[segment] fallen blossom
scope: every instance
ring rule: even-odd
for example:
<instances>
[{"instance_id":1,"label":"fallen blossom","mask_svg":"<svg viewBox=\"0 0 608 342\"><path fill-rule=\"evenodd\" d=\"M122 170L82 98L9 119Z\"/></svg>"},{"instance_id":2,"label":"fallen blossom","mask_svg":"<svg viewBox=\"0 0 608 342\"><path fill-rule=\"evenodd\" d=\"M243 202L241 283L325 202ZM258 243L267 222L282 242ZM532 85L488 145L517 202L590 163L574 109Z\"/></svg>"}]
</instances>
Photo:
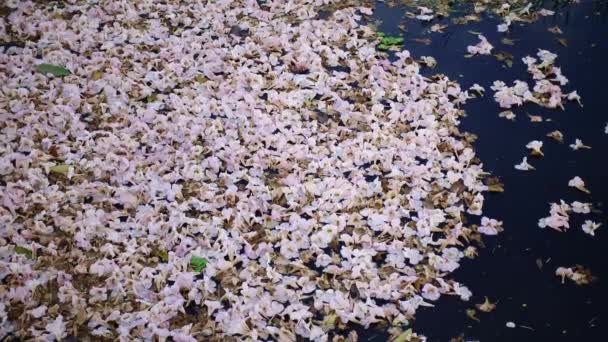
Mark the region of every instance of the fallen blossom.
<instances>
[{"instance_id":1,"label":"fallen blossom","mask_svg":"<svg viewBox=\"0 0 608 342\"><path fill-rule=\"evenodd\" d=\"M530 142L526 145L526 146L527 149L531 150L531 154L533 155L540 156L544 156L543 152L541 150L543 143L542 141L534 140Z\"/></svg>"},{"instance_id":2,"label":"fallen blossom","mask_svg":"<svg viewBox=\"0 0 608 342\"><path fill-rule=\"evenodd\" d=\"M579 176L576 176L568 182L568 186L573 187L579 190L588 194L591 192L585 187L585 183L584 182Z\"/></svg>"},{"instance_id":3,"label":"fallen blossom","mask_svg":"<svg viewBox=\"0 0 608 342\"><path fill-rule=\"evenodd\" d=\"M504 118L508 120L515 120L516 116L513 111L503 111L498 114L499 117Z\"/></svg>"},{"instance_id":4,"label":"fallen blossom","mask_svg":"<svg viewBox=\"0 0 608 342\"><path fill-rule=\"evenodd\" d=\"M547 136L561 143L563 143L563 133L558 130L556 130L547 134Z\"/></svg>"},{"instance_id":5,"label":"fallen blossom","mask_svg":"<svg viewBox=\"0 0 608 342\"><path fill-rule=\"evenodd\" d=\"M493 48L493 47L482 34L478 35L478 39L480 39L479 43L473 46L467 46L467 52L473 55L479 54L482 55L490 55Z\"/></svg>"},{"instance_id":6,"label":"fallen blossom","mask_svg":"<svg viewBox=\"0 0 608 342\"><path fill-rule=\"evenodd\" d=\"M523 159L521 163L515 165L515 169L525 171L535 170L535 167L534 167L528 163L527 158L528 157L523 157Z\"/></svg>"},{"instance_id":7,"label":"fallen blossom","mask_svg":"<svg viewBox=\"0 0 608 342\"><path fill-rule=\"evenodd\" d=\"M577 201L575 201L571 203L571 207L573 212L583 214L587 214L591 212L591 204L589 203L584 203Z\"/></svg>"},{"instance_id":8,"label":"fallen blossom","mask_svg":"<svg viewBox=\"0 0 608 342\"><path fill-rule=\"evenodd\" d=\"M560 277L562 284L565 283L565 278L569 279L574 282L578 285L584 285L588 284L593 280L593 276L592 276L590 271L579 265L573 267L558 267L555 272L556 276Z\"/></svg>"},{"instance_id":9,"label":"fallen blossom","mask_svg":"<svg viewBox=\"0 0 608 342\"><path fill-rule=\"evenodd\" d=\"M575 139L575 143L569 145L570 147L571 148L576 151L576 150L583 149L591 149L591 147L587 145L583 144L582 140L580 139Z\"/></svg>"},{"instance_id":10,"label":"fallen blossom","mask_svg":"<svg viewBox=\"0 0 608 342\"><path fill-rule=\"evenodd\" d=\"M590 220L585 220L584 224L582 226L582 230L586 233L592 236L595 236L595 230L601 226L602 225L601 223L597 223Z\"/></svg>"},{"instance_id":11,"label":"fallen blossom","mask_svg":"<svg viewBox=\"0 0 608 342\"><path fill-rule=\"evenodd\" d=\"M544 228L549 227L558 231L562 232L570 227L569 222L569 212L571 211L571 207L562 200L559 204L557 203L550 203L550 216L539 219L538 224L539 228Z\"/></svg>"}]
</instances>

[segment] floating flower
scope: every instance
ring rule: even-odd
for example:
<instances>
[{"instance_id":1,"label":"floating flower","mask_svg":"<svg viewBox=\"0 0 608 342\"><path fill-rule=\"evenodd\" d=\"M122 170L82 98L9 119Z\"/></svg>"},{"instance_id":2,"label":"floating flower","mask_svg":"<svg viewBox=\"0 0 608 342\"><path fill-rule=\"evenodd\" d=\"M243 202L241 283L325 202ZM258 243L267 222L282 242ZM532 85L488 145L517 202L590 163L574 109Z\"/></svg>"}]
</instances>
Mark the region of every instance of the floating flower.
<instances>
[{"instance_id":1,"label":"floating flower","mask_svg":"<svg viewBox=\"0 0 608 342\"><path fill-rule=\"evenodd\" d=\"M585 220L584 224L582 226L582 230L586 233L592 236L595 236L595 230L601 226L601 224L599 223L594 222L590 220Z\"/></svg>"},{"instance_id":2,"label":"floating flower","mask_svg":"<svg viewBox=\"0 0 608 342\"><path fill-rule=\"evenodd\" d=\"M565 283L566 278L571 280L578 285L585 285L590 283L593 279L593 277L588 269L586 269L578 265L574 267L557 267L555 274L561 278L562 283Z\"/></svg>"},{"instance_id":3,"label":"floating flower","mask_svg":"<svg viewBox=\"0 0 608 342\"><path fill-rule=\"evenodd\" d=\"M531 150L531 154L537 156L544 156L543 152L541 150L543 143L542 141L533 140L526 145L526 149L527 148Z\"/></svg>"},{"instance_id":4,"label":"floating flower","mask_svg":"<svg viewBox=\"0 0 608 342\"><path fill-rule=\"evenodd\" d=\"M583 149L591 149L591 147L584 144L583 144L582 140L578 139L575 139L575 143L569 145L570 147L571 148L576 151L576 150Z\"/></svg>"},{"instance_id":5,"label":"floating flower","mask_svg":"<svg viewBox=\"0 0 608 342\"><path fill-rule=\"evenodd\" d=\"M591 205L588 203L584 203L577 201L575 201L571 203L571 207L573 212L582 214L586 214L590 213L591 209Z\"/></svg>"},{"instance_id":6,"label":"floating flower","mask_svg":"<svg viewBox=\"0 0 608 342\"><path fill-rule=\"evenodd\" d=\"M563 134L558 129L547 134L547 136L561 143L563 143Z\"/></svg>"},{"instance_id":7,"label":"floating flower","mask_svg":"<svg viewBox=\"0 0 608 342\"><path fill-rule=\"evenodd\" d=\"M467 49L468 53L474 55L478 54L483 55L487 55L491 54L493 47L487 40L483 35L478 35L478 39L480 39L479 43L473 46L468 46Z\"/></svg>"},{"instance_id":8,"label":"floating flower","mask_svg":"<svg viewBox=\"0 0 608 342\"><path fill-rule=\"evenodd\" d=\"M527 157L523 157L522 163L515 165L515 169L525 171L535 170L535 168L527 162Z\"/></svg>"},{"instance_id":9,"label":"floating flower","mask_svg":"<svg viewBox=\"0 0 608 342\"><path fill-rule=\"evenodd\" d=\"M588 194L590 194L590 191L585 187L585 183L584 182L579 176L576 176L568 182L568 186L573 187L579 190Z\"/></svg>"},{"instance_id":10,"label":"floating flower","mask_svg":"<svg viewBox=\"0 0 608 342\"><path fill-rule=\"evenodd\" d=\"M551 203L550 216L542 218L538 221L538 227L543 228L549 227L558 231L563 231L569 228L569 213L571 210L570 206L563 201L560 201L560 203Z\"/></svg>"}]
</instances>

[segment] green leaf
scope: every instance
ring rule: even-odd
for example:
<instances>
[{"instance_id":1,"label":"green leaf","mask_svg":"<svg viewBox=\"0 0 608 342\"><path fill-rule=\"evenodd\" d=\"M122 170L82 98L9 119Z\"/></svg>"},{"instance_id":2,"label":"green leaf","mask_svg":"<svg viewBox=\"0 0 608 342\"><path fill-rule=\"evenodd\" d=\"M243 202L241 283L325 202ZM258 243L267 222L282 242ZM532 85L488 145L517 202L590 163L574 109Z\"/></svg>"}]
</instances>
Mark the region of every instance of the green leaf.
<instances>
[{"instance_id":1,"label":"green leaf","mask_svg":"<svg viewBox=\"0 0 608 342\"><path fill-rule=\"evenodd\" d=\"M390 45L399 45L403 43L403 38L401 37L383 37L381 40L381 44Z\"/></svg>"},{"instance_id":2,"label":"green leaf","mask_svg":"<svg viewBox=\"0 0 608 342\"><path fill-rule=\"evenodd\" d=\"M200 272L206 268L208 262L209 261L205 258L194 256L192 256L190 264L193 270L197 272Z\"/></svg>"},{"instance_id":3,"label":"green leaf","mask_svg":"<svg viewBox=\"0 0 608 342\"><path fill-rule=\"evenodd\" d=\"M334 328L336 324L338 318L337 314L333 313L328 315L324 318L324 319L322 324L324 328L324 330L330 330Z\"/></svg>"},{"instance_id":4,"label":"green leaf","mask_svg":"<svg viewBox=\"0 0 608 342\"><path fill-rule=\"evenodd\" d=\"M61 66L49 64L40 64L36 66L36 70L46 75L47 74L51 74L58 77L66 76L71 74L71 72L67 69Z\"/></svg>"},{"instance_id":5,"label":"green leaf","mask_svg":"<svg viewBox=\"0 0 608 342\"><path fill-rule=\"evenodd\" d=\"M390 46L383 44L379 44L378 47L379 50L385 51L389 49L390 47Z\"/></svg>"},{"instance_id":6,"label":"green leaf","mask_svg":"<svg viewBox=\"0 0 608 342\"><path fill-rule=\"evenodd\" d=\"M60 174L66 176L68 175L69 169L70 166L66 164L60 164L58 165L52 166L49 171L50 171L50 173Z\"/></svg>"},{"instance_id":7,"label":"green leaf","mask_svg":"<svg viewBox=\"0 0 608 342\"><path fill-rule=\"evenodd\" d=\"M168 252L164 250L160 250L159 252L158 250L158 256L162 262L168 262L169 259Z\"/></svg>"},{"instance_id":8,"label":"green leaf","mask_svg":"<svg viewBox=\"0 0 608 342\"><path fill-rule=\"evenodd\" d=\"M16 253L24 255L28 257L29 258L33 258L33 253L31 250L24 247L19 246L15 246L14 250L15 250Z\"/></svg>"},{"instance_id":9,"label":"green leaf","mask_svg":"<svg viewBox=\"0 0 608 342\"><path fill-rule=\"evenodd\" d=\"M398 337L393 340L393 342L403 342L410 341L412 336L412 330L413 329L409 328L398 336Z\"/></svg>"}]
</instances>

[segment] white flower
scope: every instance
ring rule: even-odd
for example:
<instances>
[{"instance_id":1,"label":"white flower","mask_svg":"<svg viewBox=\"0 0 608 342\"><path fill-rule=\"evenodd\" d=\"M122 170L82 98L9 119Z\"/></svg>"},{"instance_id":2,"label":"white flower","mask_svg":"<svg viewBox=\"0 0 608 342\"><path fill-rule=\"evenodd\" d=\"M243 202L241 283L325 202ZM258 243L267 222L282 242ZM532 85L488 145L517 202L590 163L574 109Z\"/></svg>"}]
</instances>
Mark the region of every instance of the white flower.
<instances>
[{"instance_id":1,"label":"white flower","mask_svg":"<svg viewBox=\"0 0 608 342\"><path fill-rule=\"evenodd\" d=\"M608 122L605 127L604 132L606 134L608 134Z\"/></svg>"},{"instance_id":2,"label":"white flower","mask_svg":"<svg viewBox=\"0 0 608 342\"><path fill-rule=\"evenodd\" d=\"M525 171L535 170L535 167L534 167L528 163L527 158L528 157L523 157L523 159L521 163L515 165L515 169Z\"/></svg>"},{"instance_id":3,"label":"white flower","mask_svg":"<svg viewBox=\"0 0 608 342\"><path fill-rule=\"evenodd\" d=\"M65 336L66 334L65 330L66 326L65 322L63 322L63 317L62 315L58 315L56 319L49 323L45 326L46 331L50 333L52 335L58 340L62 340Z\"/></svg>"},{"instance_id":4,"label":"white flower","mask_svg":"<svg viewBox=\"0 0 608 342\"><path fill-rule=\"evenodd\" d=\"M28 311L29 314L33 316L32 317L36 318L40 318L41 317L45 314L47 310L47 306L43 305L40 306L34 309Z\"/></svg>"},{"instance_id":5,"label":"white flower","mask_svg":"<svg viewBox=\"0 0 608 342\"><path fill-rule=\"evenodd\" d=\"M580 139L575 139L575 142L576 143L568 145L574 150L585 149L591 149L591 147L583 144L582 140Z\"/></svg>"},{"instance_id":6,"label":"white flower","mask_svg":"<svg viewBox=\"0 0 608 342\"><path fill-rule=\"evenodd\" d=\"M430 56L422 56L421 59L425 65L429 67L430 68L434 68L437 64L437 63L436 59Z\"/></svg>"},{"instance_id":7,"label":"white flower","mask_svg":"<svg viewBox=\"0 0 608 342\"><path fill-rule=\"evenodd\" d=\"M359 10L362 14L368 15L372 15L373 13L373 8L367 7L360 7Z\"/></svg>"},{"instance_id":8,"label":"white flower","mask_svg":"<svg viewBox=\"0 0 608 342\"><path fill-rule=\"evenodd\" d=\"M505 22L501 24L497 25L497 28L498 32L504 32L508 31L509 28L511 24L511 19L512 18L508 17L506 19L505 17Z\"/></svg>"},{"instance_id":9,"label":"white flower","mask_svg":"<svg viewBox=\"0 0 608 342\"><path fill-rule=\"evenodd\" d=\"M571 101L577 101L580 106L583 107L581 100L581 98L578 94L577 91L573 91L567 94L567 99Z\"/></svg>"},{"instance_id":10,"label":"white flower","mask_svg":"<svg viewBox=\"0 0 608 342\"><path fill-rule=\"evenodd\" d=\"M543 143L542 141L533 140L526 145L526 148L530 149L533 155L539 155L544 156L543 152L541 150Z\"/></svg>"},{"instance_id":11,"label":"white flower","mask_svg":"<svg viewBox=\"0 0 608 342\"><path fill-rule=\"evenodd\" d=\"M504 111L499 113L498 116L502 118L503 118L514 121L513 120L517 117L516 116L513 112L509 110L510 111Z\"/></svg>"},{"instance_id":12,"label":"white flower","mask_svg":"<svg viewBox=\"0 0 608 342\"><path fill-rule=\"evenodd\" d=\"M586 214L590 213L591 209L591 205L588 203L583 203L578 201L574 201L573 203L572 201L571 207L573 212L582 214Z\"/></svg>"},{"instance_id":13,"label":"white flower","mask_svg":"<svg viewBox=\"0 0 608 342\"><path fill-rule=\"evenodd\" d=\"M589 194L590 192L585 186L585 184L583 180L578 176L576 176L568 182L568 186L573 187L579 190Z\"/></svg>"},{"instance_id":14,"label":"white flower","mask_svg":"<svg viewBox=\"0 0 608 342\"><path fill-rule=\"evenodd\" d=\"M537 12L539 15L544 16L551 16L555 14L555 12L554 11L543 8Z\"/></svg>"},{"instance_id":15,"label":"white flower","mask_svg":"<svg viewBox=\"0 0 608 342\"><path fill-rule=\"evenodd\" d=\"M601 223L597 223L590 220L586 220L584 224L582 226L582 230L586 233L592 236L595 236L595 230L601 226Z\"/></svg>"},{"instance_id":16,"label":"white flower","mask_svg":"<svg viewBox=\"0 0 608 342\"><path fill-rule=\"evenodd\" d=\"M484 216L485 217L482 217L480 226L478 228L478 232L488 235L496 235L501 231L503 230L502 225L502 221L498 221Z\"/></svg>"},{"instance_id":17,"label":"white flower","mask_svg":"<svg viewBox=\"0 0 608 342\"><path fill-rule=\"evenodd\" d=\"M473 46L468 46L467 49L468 52L473 55L479 54L482 55L487 55L491 54L493 47L487 40L483 35L477 35L480 40L480 42L479 43Z\"/></svg>"},{"instance_id":18,"label":"white flower","mask_svg":"<svg viewBox=\"0 0 608 342\"><path fill-rule=\"evenodd\" d=\"M543 218L539 219L538 226L541 228L549 227L561 232L562 231L569 228L569 213L571 210L570 206L562 200L559 204L555 203L551 203L550 216Z\"/></svg>"},{"instance_id":19,"label":"white flower","mask_svg":"<svg viewBox=\"0 0 608 342\"><path fill-rule=\"evenodd\" d=\"M465 286L458 284L460 283L454 282L453 285L453 290L456 295L460 296L461 300L466 301L468 301L472 295L472 292Z\"/></svg>"},{"instance_id":20,"label":"white flower","mask_svg":"<svg viewBox=\"0 0 608 342\"><path fill-rule=\"evenodd\" d=\"M565 278L570 278L574 272L573 272L572 268L558 267L556 270L555 274L560 277L562 278L562 283L566 282L565 281Z\"/></svg>"},{"instance_id":21,"label":"white flower","mask_svg":"<svg viewBox=\"0 0 608 342\"><path fill-rule=\"evenodd\" d=\"M429 283L426 283L423 287L422 289L421 296L426 299L430 300L435 301L439 299L440 295L439 289L435 286Z\"/></svg>"},{"instance_id":22,"label":"white flower","mask_svg":"<svg viewBox=\"0 0 608 342\"><path fill-rule=\"evenodd\" d=\"M469 88L471 91L475 91L481 94L485 93L485 88L480 85L476 83L475 83Z\"/></svg>"}]
</instances>

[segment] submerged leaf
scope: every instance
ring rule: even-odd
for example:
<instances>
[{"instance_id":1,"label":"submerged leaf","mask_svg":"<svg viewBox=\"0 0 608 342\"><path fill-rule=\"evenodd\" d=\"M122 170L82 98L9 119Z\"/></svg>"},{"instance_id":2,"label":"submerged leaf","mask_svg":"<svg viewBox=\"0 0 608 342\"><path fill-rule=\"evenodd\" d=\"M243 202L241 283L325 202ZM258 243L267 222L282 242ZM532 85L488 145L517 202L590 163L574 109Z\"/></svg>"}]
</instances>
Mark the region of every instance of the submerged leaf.
<instances>
[{"instance_id":1,"label":"submerged leaf","mask_svg":"<svg viewBox=\"0 0 608 342\"><path fill-rule=\"evenodd\" d=\"M510 46L514 45L514 40L507 38L503 38L502 40L501 38L501 43L505 45L512 45Z\"/></svg>"},{"instance_id":2,"label":"submerged leaf","mask_svg":"<svg viewBox=\"0 0 608 342\"><path fill-rule=\"evenodd\" d=\"M44 74L51 74L58 77L70 75L71 73L69 70L61 66L49 64L44 64L44 63L36 66L36 70Z\"/></svg>"}]
</instances>

